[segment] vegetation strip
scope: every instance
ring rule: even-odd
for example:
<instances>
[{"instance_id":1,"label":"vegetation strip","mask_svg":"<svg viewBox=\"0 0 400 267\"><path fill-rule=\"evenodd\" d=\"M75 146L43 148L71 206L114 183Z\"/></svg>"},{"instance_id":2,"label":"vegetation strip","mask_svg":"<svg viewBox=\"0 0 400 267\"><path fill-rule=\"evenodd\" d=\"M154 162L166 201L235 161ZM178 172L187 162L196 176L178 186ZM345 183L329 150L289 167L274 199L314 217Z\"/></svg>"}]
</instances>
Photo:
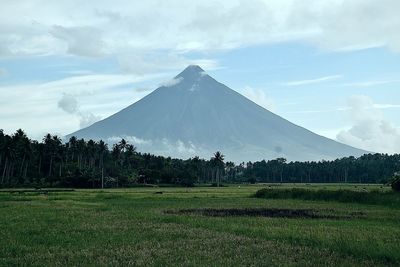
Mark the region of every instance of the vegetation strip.
<instances>
[{"instance_id":1,"label":"vegetation strip","mask_svg":"<svg viewBox=\"0 0 400 267\"><path fill-rule=\"evenodd\" d=\"M181 214L198 215L216 217L244 216L255 217L264 217L291 218L302 218L319 219L323 218L328 219L349 219L353 217L360 217L365 214L361 212L355 212L345 215L339 215L331 214L336 211L332 210L328 210L302 209L289 209L267 208L231 208L221 209L206 208L204 209L192 209L170 210L164 211L165 214Z\"/></svg>"},{"instance_id":2,"label":"vegetation strip","mask_svg":"<svg viewBox=\"0 0 400 267\"><path fill-rule=\"evenodd\" d=\"M310 183L388 183L400 168L400 155L372 154L367 154L358 158L350 157L330 161L310 162L289 162L283 158L236 164L230 161L225 161L224 155L217 151L208 160L194 157L185 160L153 155L136 151L136 147L123 139L109 148L105 141L99 141L79 139L73 136L65 143L56 135L47 134L41 142L30 140L22 129L18 130L12 135L5 134L0 128L0 188L37 187L106 188L144 186L149 184L158 185L171 185L192 186L202 184L212 184L217 187L225 183L305 183ZM392 188L400 188L400 184Z\"/></svg>"},{"instance_id":3,"label":"vegetation strip","mask_svg":"<svg viewBox=\"0 0 400 267\"><path fill-rule=\"evenodd\" d=\"M348 190L327 190L323 189L317 190L309 190L301 188L277 189L264 188L259 190L255 193L255 197L259 198L282 199L300 199L304 200L327 201L348 202L355 203L374 204L383 205L396 208L400 208L400 194L397 192L382 192L376 191L364 192L360 192Z\"/></svg>"}]
</instances>

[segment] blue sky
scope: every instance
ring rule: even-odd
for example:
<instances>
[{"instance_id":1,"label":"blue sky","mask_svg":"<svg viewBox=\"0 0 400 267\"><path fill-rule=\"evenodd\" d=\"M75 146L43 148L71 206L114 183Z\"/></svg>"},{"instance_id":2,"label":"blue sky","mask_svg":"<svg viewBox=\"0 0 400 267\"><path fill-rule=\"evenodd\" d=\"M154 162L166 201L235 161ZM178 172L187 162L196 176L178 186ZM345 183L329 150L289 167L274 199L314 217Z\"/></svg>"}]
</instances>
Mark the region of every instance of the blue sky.
<instances>
[{"instance_id":1,"label":"blue sky","mask_svg":"<svg viewBox=\"0 0 400 267\"><path fill-rule=\"evenodd\" d=\"M75 1L62 1L42 3L38 1L18 1L4 0L0 22L0 125L9 134L19 128L25 129L30 137L39 139L47 132L65 135L110 115L138 100L178 73L188 64L198 64L216 79L268 109L293 122L317 133L351 145L372 151L393 153L400 151L400 48L399 19L400 3L394 0L374 1L365 0L288 1L205 1L199 4L176 1L147 1L143 3L120 1L111 5L105 0L78 5Z\"/></svg>"}]
</instances>

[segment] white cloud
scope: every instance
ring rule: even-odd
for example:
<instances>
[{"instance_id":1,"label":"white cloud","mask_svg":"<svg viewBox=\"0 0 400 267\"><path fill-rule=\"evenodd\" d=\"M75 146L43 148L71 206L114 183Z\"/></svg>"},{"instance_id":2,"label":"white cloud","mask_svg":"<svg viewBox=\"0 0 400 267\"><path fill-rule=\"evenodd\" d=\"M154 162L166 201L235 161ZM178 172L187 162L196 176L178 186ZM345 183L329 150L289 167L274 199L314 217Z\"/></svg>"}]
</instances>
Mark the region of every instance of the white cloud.
<instances>
[{"instance_id":1,"label":"white cloud","mask_svg":"<svg viewBox=\"0 0 400 267\"><path fill-rule=\"evenodd\" d=\"M342 75L333 75L329 76L326 76L318 78L312 79L295 81L291 81L283 83L283 85L290 86L297 86L313 84L321 83L339 79L340 77L341 79Z\"/></svg>"},{"instance_id":2,"label":"white cloud","mask_svg":"<svg viewBox=\"0 0 400 267\"><path fill-rule=\"evenodd\" d=\"M339 107L330 109L308 110L303 110L289 111L285 113L292 114L309 114L316 113L320 114L321 113L329 113L344 112L348 111L352 109L351 107ZM393 109L400 108L400 105L396 104L372 104L371 108L378 109L378 110L389 109Z\"/></svg>"},{"instance_id":3,"label":"white cloud","mask_svg":"<svg viewBox=\"0 0 400 267\"><path fill-rule=\"evenodd\" d=\"M214 60L210 59L187 59L181 54L174 52L168 52L148 51L136 50L134 54L129 52L123 53L117 55L118 62L122 70L126 72L140 75L148 73L153 73L161 71L174 71L182 69L190 65L198 65L209 70L218 69L218 62Z\"/></svg>"},{"instance_id":4,"label":"white cloud","mask_svg":"<svg viewBox=\"0 0 400 267\"><path fill-rule=\"evenodd\" d=\"M178 84L183 81L183 77L177 77L179 78L175 78L164 82L160 84L160 86L169 87L171 87Z\"/></svg>"},{"instance_id":5,"label":"white cloud","mask_svg":"<svg viewBox=\"0 0 400 267\"><path fill-rule=\"evenodd\" d=\"M274 111L275 109L275 105L273 101L270 97L268 97L265 91L266 90L251 88L253 87L246 86L242 92L243 95L254 102L261 106L270 111Z\"/></svg>"},{"instance_id":6,"label":"white cloud","mask_svg":"<svg viewBox=\"0 0 400 267\"><path fill-rule=\"evenodd\" d=\"M2 68L0 68L0 78L5 76L8 75L8 71L6 69Z\"/></svg>"},{"instance_id":7,"label":"white cloud","mask_svg":"<svg viewBox=\"0 0 400 267\"><path fill-rule=\"evenodd\" d=\"M160 150L160 153L167 153L170 155L179 155L179 157L187 157L194 156L196 155L197 149L195 145L191 142L186 142L186 143L180 140L174 141L176 142L165 139L161 140L163 147L162 146Z\"/></svg>"},{"instance_id":8,"label":"white cloud","mask_svg":"<svg viewBox=\"0 0 400 267\"><path fill-rule=\"evenodd\" d=\"M90 112L86 111L80 111L78 114L80 118L80 122L79 124L80 128L84 128L89 126L98 121L101 119L101 116L97 116Z\"/></svg>"},{"instance_id":9,"label":"white cloud","mask_svg":"<svg viewBox=\"0 0 400 267\"><path fill-rule=\"evenodd\" d=\"M203 72L200 72L200 76L203 77L207 76L208 75L205 71L201 71Z\"/></svg>"},{"instance_id":10,"label":"white cloud","mask_svg":"<svg viewBox=\"0 0 400 267\"><path fill-rule=\"evenodd\" d=\"M381 109L385 109L400 108L400 105L398 104L374 104L374 108Z\"/></svg>"},{"instance_id":11,"label":"white cloud","mask_svg":"<svg viewBox=\"0 0 400 267\"><path fill-rule=\"evenodd\" d=\"M149 92L131 89L135 83L152 80L158 80L166 74L160 75L148 75L144 76L124 75L88 75L74 76L49 82L26 84L0 86L0 116L1 126L6 132L11 133L22 127L33 138L41 138L45 132L58 133L62 135L66 135L92 123L97 120L111 115L145 96Z\"/></svg>"},{"instance_id":12,"label":"white cloud","mask_svg":"<svg viewBox=\"0 0 400 267\"><path fill-rule=\"evenodd\" d=\"M292 114L315 114L328 113L332 113L346 111L350 109L347 107L339 107L337 108L329 109L325 109L307 110L303 110L289 111L285 113Z\"/></svg>"},{"instance_id":13,"label":"white cloud","mask_svg":"<svg viewBox=\"0 0 400 267\"><path fill-rule=\"evenodd\" d=\"M106 142L111 146L116 143L122 140L120 139L125 139L128 143L136 146L138 150L144 152L153 153L157 155L161 155L168 156L174 155L175 157L186 158L192 157L198 155L207 156L211 154L210 152L195 146L191 141L186 142L179 140L173 141L166 138L150 140L151 139L145 139L135 136L121 135L123 136L115 136L107 138Z\"/></svg>"},{"instance_id":14,"label":"white cloud","mask_svg":"<svg viewBox=\"0 0 400 267\"><path fill-rule=\"evenodd\" d=\"M37 0L27 2L21 1L2 1L2 18L0 22L0 56L43 54L70 54L82 56L117 55L141 55L158 50L170 51L175 54L191 51L203 51L238 48L251 45L291 41L298 41L308 43L329 51L344 51L379 46L384 46L396 52L400 52L400 37L398 33L400 26L400 18L398 14L400 2L396 0L354 0L350 1L340 0L306 0L302 1L290 0L282 1L256 0L249 2L242 0L223 1L209 0L195 2L172 0L167 3L160 0L137 1L117 0L112 3L105 1L82 3L75 1L59 0L44 4Z\"/></svg>"},{"instance_id":15,"label":"white cloud","mask_svg":"<svg viewBox=\"0 0 400 267\"><path fill-rule=\"evenodd\" d=\"M96 57L100 56L104 54L103 50L104 44L102 40L101 32L99 29L92 27L64 27L59 25L55 25L50 29L50 33L52 36L65 42L66 46L66 53L74 55L88 57Z\"/></svg>"},{"instance_id":16,"label":"white cloud","mask_svg":"<svg viewBox=\"0 0 400 267\"><path fill-rule=\"evenodd\" d=\"M136 146L141 145L151 145L152 143L152 141L150 140L142 139L135 136L129 136L125 135L123 136L114 136L107 139L107 142L111 144L119 143L118 142L122 140L120 139L125 139L127 142Z\"/></svg>"},{"instance_id":17,"label":"white cloud","mask_svg":"<svg viewBox=\"0 0 400 267\"><path fill-rule=\"evenodd\" d=\"M61 98L58 102L58 107L64 111L70 114L73 114L78 116L80 120L79 124L81 129L82 128L87 127L100 120L102 118L99 116L95 116L92 112L80 110L77 98L73 95L72 95L64 93L63 94Z\"/></svg>"},{"instance_id":18,"label":"white cloud","mask_svg":"<svg viewBox=\"0 0 400 267\"><path fill-rule=\"evenodd\" d=\"M353 126L347 130L342 130L337 136L337 140L350 145L370 151L390 153L400 153L400 129L387 121L384 117L382 112L374 106L372 99L367 96L361 95L357 96L354 96L349 99L349 112Z\"/></svg>"},{"instance_id":19,"label":"white cloud","mask_svg":"<svg viewBox=\"0 0 400 267\"><path fill-rule=\"evenodd\" d=\"M58 102L58 107L67 112L68 113L73 114L77 112L78 112L78 102L76 98L72 95L66 94L64 92L62 97Z\"/></svg>"},{"instance_id":20,"label":"white cloud","mask_svg":"<svg viewBox=\"0 0 400 267\"><path fill-rule=\"evenodd\" d=\"M343 84L343 86L354 87L368 87L380 85L390 84L395 83L399 83L400 81L400 80L377 80L373 81L369 81L359 82L347 83Z\"/></svg>"}]
</instances>

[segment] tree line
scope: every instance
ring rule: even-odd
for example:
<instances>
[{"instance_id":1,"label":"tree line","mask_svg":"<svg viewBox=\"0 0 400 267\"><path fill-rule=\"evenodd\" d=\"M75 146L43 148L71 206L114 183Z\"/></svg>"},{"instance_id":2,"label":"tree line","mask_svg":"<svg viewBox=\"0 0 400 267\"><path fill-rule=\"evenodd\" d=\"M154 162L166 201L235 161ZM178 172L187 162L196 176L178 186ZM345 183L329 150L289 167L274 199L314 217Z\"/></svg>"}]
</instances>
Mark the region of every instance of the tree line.
<instances>
[{"instance_id":1,"label":"tree line","mask_svg":"<svg viewBox=\"0 0 400 267\"><path fill-rule=\"evenodd\" d=\"M74 187L87 188L126 187L144 184L170 184L188 186L196 184L211 184L219 187L222 183L263 182L272 182L276 183L295 182L311 183L326 182L343 182L376 183L386 182L396 171L400 170L400 155L374 154L368 154L358 158L348 157L331 161L309 162L288 162L282 158L271 160L236 164L230 161L225 162L224 155L218 151L208 160L195 157L184 160L138 152L135 146L123 139L109 148L107 143L103 141L86 140L72 137L66 142L56 135L47 134L40 142L29 139L23 130L19 129L13 135L7 135L0 129L0 187L21 187L25 186L44 187Z\"/></svg>"}]
</instances>

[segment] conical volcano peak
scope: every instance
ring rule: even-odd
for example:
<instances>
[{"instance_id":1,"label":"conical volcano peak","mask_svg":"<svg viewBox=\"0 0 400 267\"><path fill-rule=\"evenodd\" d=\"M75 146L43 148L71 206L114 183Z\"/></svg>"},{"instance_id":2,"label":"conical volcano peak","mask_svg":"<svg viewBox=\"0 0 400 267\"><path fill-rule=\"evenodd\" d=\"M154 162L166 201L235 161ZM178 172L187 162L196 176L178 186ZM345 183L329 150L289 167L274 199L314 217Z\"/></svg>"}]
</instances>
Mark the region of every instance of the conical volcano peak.
<instances>
[{"instance_id":1,"label":"conical volcano peak","mask_svg":"<svg viewBox=\"0 0 400 267\"><path fill-rule=\"evenodd\" d=\"M229 160L238 162L277 158L281 157L295 161L306 161L326 159L332 159L348 156L360 156L366 152L345 145L318 135L292 123L263 108L206 74L203 69L195 65L190 65L172 80L161 86L143 98L115 114L86 128L79 130L68 137L75 136L79 138L98 140L102 139L112 143L117 139L134 140L133 144L143 151L162 155L186 158L197 155L203 158L207 158L215 151L223 151Z\"/></svg>"},{"instance_id":2,"label":"conical volcano peak","mask_svg":"<svg viewBox=\"0 0 400 267\"><path fill-rule=\"evenodd\" d=\"M189 65L189 66L185 68L183 72L187 71L201 73L205 71L199 66L197 65Z\"/></svg>"},{"instance_id":3,"label":"conical volcano peak","mask_svg":"<svg viewBox=\"0 0 400 267\"><path fill-rule=\"evenodd\" d=\"M190 65L184 69L177 77L181 77L186 80L196 79L200 77L204 76L205 72L202 68L197 65Z\"/></svg>"}]
</instances>

